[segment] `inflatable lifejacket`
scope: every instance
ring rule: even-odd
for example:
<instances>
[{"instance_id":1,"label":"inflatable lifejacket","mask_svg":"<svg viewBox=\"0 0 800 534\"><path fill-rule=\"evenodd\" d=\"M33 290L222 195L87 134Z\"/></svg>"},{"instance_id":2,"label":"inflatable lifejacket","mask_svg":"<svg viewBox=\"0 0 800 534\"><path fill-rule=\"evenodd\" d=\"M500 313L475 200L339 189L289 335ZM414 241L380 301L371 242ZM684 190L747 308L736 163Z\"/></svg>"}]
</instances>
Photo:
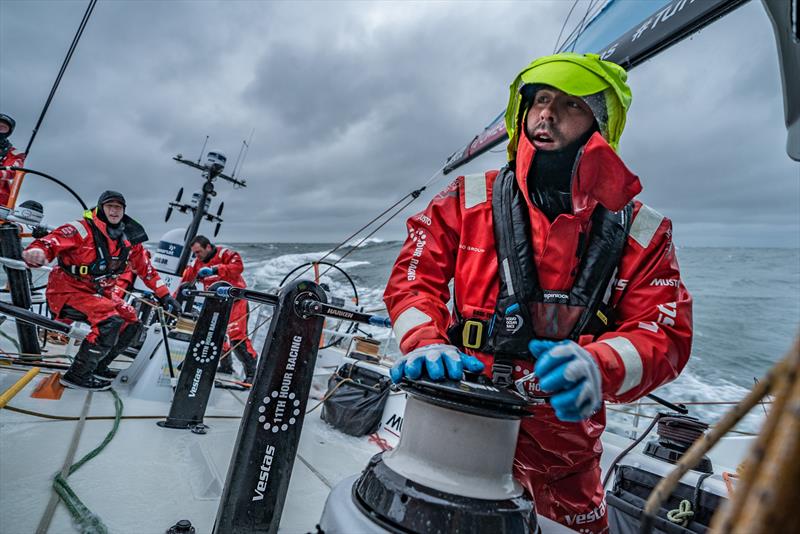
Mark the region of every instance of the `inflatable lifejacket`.
<instances>
[{"instance_id":1,"label":"inflatable lifejacket","mask_svg":"<svg viewBox=\"0 0 800 534\"><path fill-rule=\"evenodd\" d=\"M633 202L629 202L621 211L613 212L598 204L592 215L591 231L577 249L580 260L574 284L568 292L549 290L540 286L535 265L527 206L510 167L504 167L493 183L492 214L500 281L500 288L494 315L488 322L476 319L463 320L455 305L457 321L448 331L451 342L457 346L495 354L495 367L498 361L530 357L527 345L531 339L575 340L585 334L599 335L613 325L613 310L609 304L614 277L621 259L632 220Z\"/></svg>"}]
</instances>

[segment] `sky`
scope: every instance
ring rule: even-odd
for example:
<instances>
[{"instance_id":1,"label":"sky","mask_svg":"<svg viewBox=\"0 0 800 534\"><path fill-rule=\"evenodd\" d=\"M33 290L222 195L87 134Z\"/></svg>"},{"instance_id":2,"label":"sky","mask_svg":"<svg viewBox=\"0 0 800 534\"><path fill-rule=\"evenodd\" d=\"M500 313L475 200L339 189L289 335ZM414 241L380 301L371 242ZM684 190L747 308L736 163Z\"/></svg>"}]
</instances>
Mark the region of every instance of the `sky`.
<instances>
[{"instance_id":1,"label":"sky","mask_svg":"<svg viewBox=\"0 0 800 534\"><path fill-rule=\"evenodd\" d=\"M427 182L453 152L471 140L505 107L509 84L519 70L537 57L551 53L572 1L494 2L178 2L101 0L97 5L32 148L27 166L68 182L91 206L105 188L125 193L130 214L144 223L153 240L170 228L189 225L189 216L176 214L165 224L166 205L183 186L189 194L201 186L200 173L171 160L177 153L196 161L207 134L210 148L227 153L230 172L243 141L254 131L249 152L237 176L247 180L248 188L234 190L229 184L217 182L212 208L225 201L224 222L219 239L226 242L338 242L412 190ZM634 98L619 153L645 186L640 199L673 220L677 246L761 246L800 247L800 165L787 157L780 78L772 29L760 2L755 0L629 73ZM0 0L0 111L17 119L13 144L24 148L88 2ZM60 188L32 175L25 182L20 200L32 198L45 204L46 222L54 226L79 217L81 207ZM404 239L404 219L419 210L455 176L439 176L413 205L375 234L386 241ZM504 164L503 145L453 174L480 172ZM200 232L210 233L213 227L205 222Z\"/></svg>"}]
</instances>

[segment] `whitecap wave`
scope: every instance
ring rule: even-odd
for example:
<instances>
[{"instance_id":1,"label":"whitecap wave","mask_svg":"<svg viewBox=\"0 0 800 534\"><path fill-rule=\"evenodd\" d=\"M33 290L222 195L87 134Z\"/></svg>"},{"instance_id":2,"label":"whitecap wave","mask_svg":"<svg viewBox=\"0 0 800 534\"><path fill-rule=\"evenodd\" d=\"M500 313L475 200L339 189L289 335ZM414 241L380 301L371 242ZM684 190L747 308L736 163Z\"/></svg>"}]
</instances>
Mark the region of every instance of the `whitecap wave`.
<instances>
[{"instance_id":1,"label":"whitecap wave","mask_svg":"<svg viewBox=\"0 0 800 534\"><path fill-rule=\"evenodd\" d=\"M384 242L385 240L380 238L374 237L370 237L362 241L362 239L354 239L346 244L347 247L354 247L363 248L368 246L372 244L379 244Z\"/></svg>"}]
</instances>

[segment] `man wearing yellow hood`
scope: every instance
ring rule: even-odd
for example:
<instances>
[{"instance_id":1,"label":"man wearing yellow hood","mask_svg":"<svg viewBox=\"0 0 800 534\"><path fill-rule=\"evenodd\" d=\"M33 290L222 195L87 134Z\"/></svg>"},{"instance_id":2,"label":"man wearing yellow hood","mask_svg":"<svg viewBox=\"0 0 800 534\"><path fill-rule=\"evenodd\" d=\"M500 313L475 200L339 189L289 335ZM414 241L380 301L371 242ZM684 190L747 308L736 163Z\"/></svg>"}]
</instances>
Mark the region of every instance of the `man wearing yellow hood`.
<instances>
[{"instance_id":1,"label":"man wearing yellow hood","mask_svg":"<svg viewBox=\"0 0 800 534\"><path fill-rule=\"evenodd\" d=\"M459 177L430 203L426 210L408 219L408 238L396 262L384 295L403 356L391 371L394 382L404 378L461 379L463 370L486 373L497 385L515 387L542 403L530 407L534 416L522 420L514 463L515 476L535 500L538 512L582 533L607 531L604 495L600 479L601 435L605 426L605 402L632 402L678 376L688 360L692 336L691 297L682 282L671 236L671 221L634 198L642 189L638 178L625 165L616 152L632 98L625 70L592 54L564 53L540 58L524 69L512 83L505 119L509 137L507 166L497 171ZM453 312L447 307L453 280Z\"/></svg>"}]
</instances>

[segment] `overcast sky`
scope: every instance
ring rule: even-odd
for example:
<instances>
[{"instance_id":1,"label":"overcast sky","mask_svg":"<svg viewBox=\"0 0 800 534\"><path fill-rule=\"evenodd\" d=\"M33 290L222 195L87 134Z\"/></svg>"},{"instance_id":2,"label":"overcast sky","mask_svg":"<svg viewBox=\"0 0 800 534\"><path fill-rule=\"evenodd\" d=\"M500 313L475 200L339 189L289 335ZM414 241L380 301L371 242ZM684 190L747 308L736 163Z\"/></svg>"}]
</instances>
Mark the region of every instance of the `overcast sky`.
<instances>
[{"instance_id":1,"label":"overcast sky","mask_svg":"<svg viewBox=\"0 0 800 534\"><path fill-rule=\"evenodd\" d=\"M208 146L227 153L230 172L242 141L255 127L255 137L240 175L248 181L248 189L234 190L226 183L217 183L218 200L226 201L221 241L338 242L403 195L426 181L450 155L483 129L505 106L509 82L532 59L551 52L571 2L221 2L99 1L36 140L26 165L65 180L92 205L102 189L117 189L128 197L129 213L145 223L152 240L173 226L189 224L189 216L175 214L167 225L163 220L166 204L183 185L189 193L201 185L200 173L171 161L175 153L196 160L206 135L212 136ZM800 246L800 167L786 156L779 72L771 28L760 1L754 1L630 73L634 101L621 143L621 156L645 184L641 199L674 220L677 244L689 246ZM88 2L0 0L0 111L17 119L14 145L24 148ZM64 191L34 176L26 179L21 199L33 198L45 204L47 221L54 226L79 215L80 207ZM451 180L442 177L407 212L376 234L383 239L403 239L403 220ZM476 173L503 164L503 148L460 170Z\"/></svg>"}]
</instances>

